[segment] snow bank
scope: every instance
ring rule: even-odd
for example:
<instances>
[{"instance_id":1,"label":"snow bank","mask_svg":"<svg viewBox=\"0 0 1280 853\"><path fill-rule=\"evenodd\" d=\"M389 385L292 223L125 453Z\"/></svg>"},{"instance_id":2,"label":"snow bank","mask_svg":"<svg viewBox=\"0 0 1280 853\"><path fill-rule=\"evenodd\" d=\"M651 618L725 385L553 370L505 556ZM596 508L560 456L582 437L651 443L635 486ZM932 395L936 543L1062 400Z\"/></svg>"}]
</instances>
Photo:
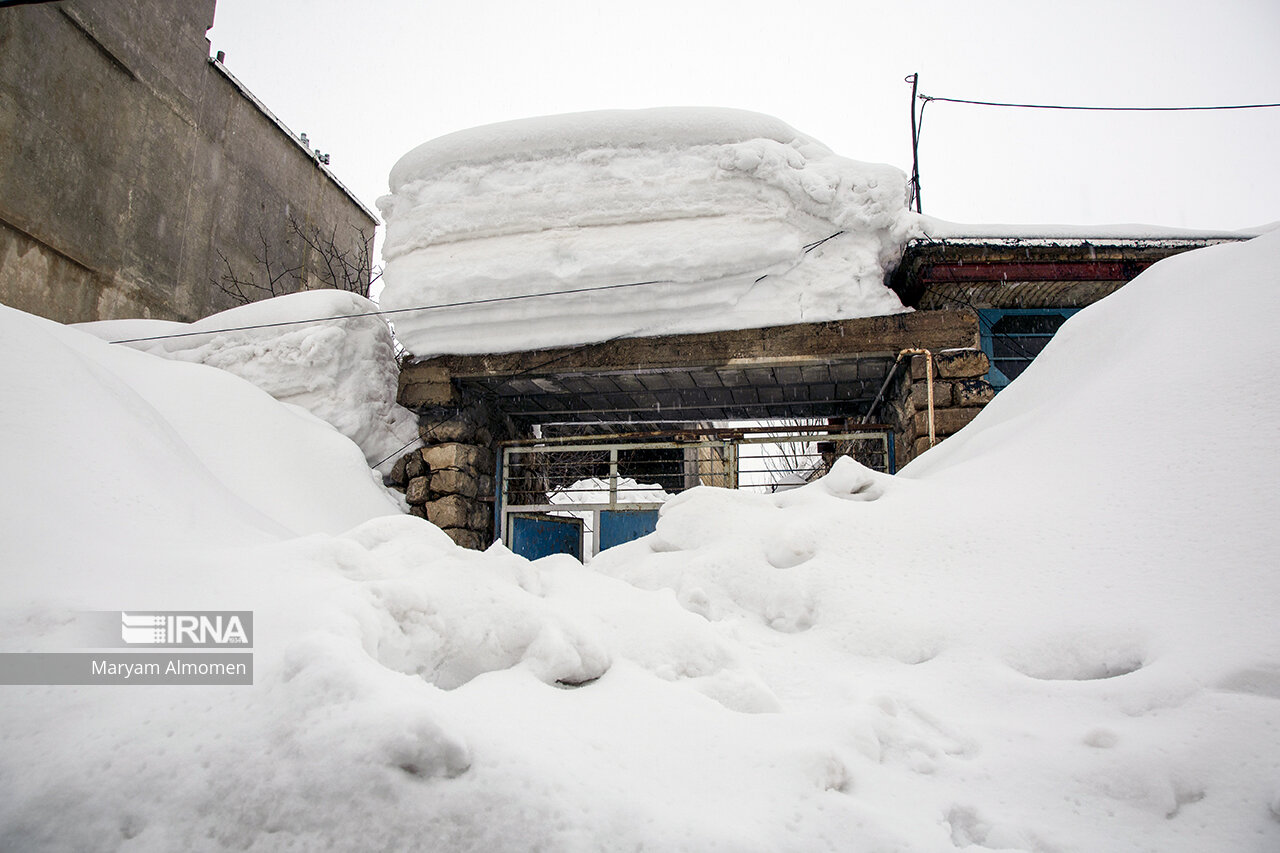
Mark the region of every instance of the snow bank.
<instances>
[{"instance_id":1,"label":"snow bank","mask_svg":"<svg viewBox=\"0 0 1280 853\"><path fill-rule=\"evenodd\" d=\"M789 709L801 707L827 724L857 805L881 816L876 824L899 835L901 849L935 850L970 845L1015 850L1268 850L1280 847L1280 815L1273 806L1280 764L1280 636L1274 625L1280 594L1274 484L1280 475L1276 436L1280 397L1258 371L1277 357L1269 320L1279 309L1280 233L1242 244L1214 247L1164 260L1113 296L1073 317L1038 359L967 428L890 478L844 460L818 483L773 497L697 489L667 503L654 536L600 555L592 568L646 588L672 591L683 604L763 652L752 657L757 673Z\"/></svg>"},{"instance_id":2,"label":"snow bank","mask_svg":"<svg viewBox=\"0 0 1280 853\"><path fill-rule=\"evenodd\" d=\"M280 401L298 405L335 427L359 446L371 466L410 448L417 436L415 415L395 402L398 375L391 333L374 303L355 294L336 290L315 290L286 295L231 309L189 324L147 320L122 320L80 324L76 327L108 341L133 341L129 345L158 356L220 368L251 382ZM381 466L388 471L393 459Z\"/></svg>"},{"instance_id":3,"label":"snow bank","mask_svg":"<svg viewBox=\"0 0 1280 853\"><path fill-rule=\"evenodd\" d=\"M749 112L704 108L595 112L508 122L456 133L426 143L405 155L390 173L391 194L378 201L387 224L383 308L394 310L642 282L644 286L397 314L398 338L416 355L516 350L591 342L626 336L774 325L901 312L901 303L883 284L885 266L893 263L913 221L906 208L906 178L897 168L848 160L773 118Z\"/></svg>"},{"instance_id":4,"label":"snow bank","mask_svg":"<svg viewBox=\"0 0 1280 853\"><path fill-rule=\"evenodd\" d=\"M1163 260L1116 295L1076 315L1037 361L966 429L891 478L843 461L823 480L772 496L698 488L667 501L656 534L603 553L588 569L563 556L530 563L502 550L462 552L431 524L408 516L377 517L381 494L349 442L228 374L120 350L15 312L0 312L7 406L0 411L0 530L8 557L0 574L0 650L74 649L77 609L193 607L255 610L254 687L0 687L0 850L158 850L811 850L1272 851L1280 847L1280 664L1276 424L1280 398L1258 370L1273 360L1280 233ZM295 470L292 453L333 467L294 496L279 493ZM369 500L344 511L353 528L339 533L323 502ZM199 417L210 399L228 423L215 431Z\"/></svg>"},{"instance_id":5,"label":"snow bank","mask_svg":"<svg viewBox=\"0 0 1280 853\"><path fill-rule=\"evenodd\" d=\"M40 555L71 549L78 561L128 560L130 552L179 544L196 547L218 543L270 541L281 536L341 531L370 518L400 511L397 504L375 480L355 446L305 411L283 406L241 379L204 366L175 363L102 342L79 332L0 306L3 386L7 401L1 416L4 444L0 513L5 525L6 566L11 576L25 577L46 562Z\"/></svg>"}]
</instances>

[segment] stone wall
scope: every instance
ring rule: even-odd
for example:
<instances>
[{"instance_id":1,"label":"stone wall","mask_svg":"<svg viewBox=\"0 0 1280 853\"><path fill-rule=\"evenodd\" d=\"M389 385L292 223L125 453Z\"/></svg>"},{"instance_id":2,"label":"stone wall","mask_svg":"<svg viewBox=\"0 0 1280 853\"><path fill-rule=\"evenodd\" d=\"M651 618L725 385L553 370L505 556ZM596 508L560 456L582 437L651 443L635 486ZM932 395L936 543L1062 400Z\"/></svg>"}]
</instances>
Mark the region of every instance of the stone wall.
<instances>
[{"instance_id":1,"label":"stone wall","mask_svg":"<svg viewBox=\"0 0 1280 853\"><path fill-rule=\"evenodd\" d=\"M515 429L508 420L481 400L450 406L428 406L419 408L419 432L425 446L398 459L388 478L388 484L405 492L411 513L440 527L460 546L481 550L494 541L494 505L496 464L500 440L513 434Z\"/></svg>"},{"instance_id":2,"label":"stone wall","mask_svg":"<svg viewBox=\"0 0 1280 853\"><path fill-rule=\"evenodd\" d=\"M994 396L994 390L986 378L990 364L985 353L976 349L943 350L933 355L934 432L938 442L956 433L970 422ZM881 418L894 427L896 464L899 469L929 448L928 384L926 378L926 356L914 355L906 369L900 366L888 394L888 404L881 409Z\"/></svg>"},{"instance_id":3,"label":"stone wall","mask_svg":"<svg viewBox=\"0 0 1280 853\"><path fill-rule=\"evenodd\" d=\"M190 321L237 304L211 284L222 273L222 254L241 277L256 267L264 239L281 264L299 268L309 287L320 262L290 230L289 218L335 236L344 249L358 246L360 228L371 238L377 221L210 56L205 33L214 19L214 0L69 0L8 8L0 14L0 206L0 302L65 323L136 316Z\"/></svg>"}]
</instances>

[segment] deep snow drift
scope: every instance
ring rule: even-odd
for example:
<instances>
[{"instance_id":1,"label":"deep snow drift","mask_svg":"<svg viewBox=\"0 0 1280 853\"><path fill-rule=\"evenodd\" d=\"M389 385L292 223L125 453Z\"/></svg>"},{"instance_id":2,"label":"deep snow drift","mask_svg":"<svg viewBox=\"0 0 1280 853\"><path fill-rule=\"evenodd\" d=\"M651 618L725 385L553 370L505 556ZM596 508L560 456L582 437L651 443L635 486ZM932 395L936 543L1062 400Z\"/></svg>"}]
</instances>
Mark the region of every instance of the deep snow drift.
<instances>
[{"instance_id":1,"label":"deep snow drift","mask_svg":"<svg viewBox=\"0 0 1280 853\"><path fill-rule=\"evenodd\" d=\"M78 324L78 328L107 341L129 341L129 346L163 357L218 367L249 381L281 401L300 406L333 426L361 447L369 463L388 471L397 452L408 452L418 433L414 414L396 403L397 375L392 332L377 314L378 305L354 293L325 289L288 294L221 312L191 323L134 319Z\"/></svg>"},{"instance_id":2,"label":"deep snow drift","mask_svg":"<svg viewBox=\"0 0 1280 853\"><path fill-rule=\"evenodd\" d=\"M741 111L705 107L583 113L515 121L462 131L426 143L405 155L390 173L391 193L377 202L387 223L383 307L392 310L646 282L641 286L399 314L394 319L401 342L416 355L517 350L600 341L619 337L774 325L886 314L906 310L882 281L914 222L906 207L906 177L894 167L850 161L772 117Z\"/></svg>"},{"instance_id":3,"label":"deep snow drift","mask_svg":"<svg viewBox=\"0 0 1280 853\"><path fill-rule=\"evenodd\" d=\"M1280 308L1280 233L1163 260L1117 294L1073 317L1036 362L968 428L890 479L846 462L816 484L770 496L698 488L667 503L655 535L604 553L587 569L564 557L529 563L496 547L482 555L457 549L433 526L409 516L375 517L388 505L353 447L331 430L225 373L122 350L12 311L0 312L5 566L0 578L0 649L67 650L77 609L194 607L255 610L255 684L252 688L0 687L0 850L785 850L1272 851L1280 848L1280 573L1276 573L1279 394L1264 374L1277 355L1271 320ZM212 393L231 423L217 427L193 416Z\"/></svg>"}]
</instances>

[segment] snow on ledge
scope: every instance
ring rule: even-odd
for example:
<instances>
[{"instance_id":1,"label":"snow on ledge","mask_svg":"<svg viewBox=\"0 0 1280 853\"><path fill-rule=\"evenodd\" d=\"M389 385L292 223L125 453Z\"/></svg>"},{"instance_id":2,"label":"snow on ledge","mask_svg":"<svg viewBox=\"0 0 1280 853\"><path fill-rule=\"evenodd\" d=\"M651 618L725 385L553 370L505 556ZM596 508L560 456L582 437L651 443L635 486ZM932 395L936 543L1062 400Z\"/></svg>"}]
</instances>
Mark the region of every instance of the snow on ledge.
<instances>
[{"instance_id":1,"label":"snow on ledge","mask_svg":"<svg viewBox=\"0 0 1280 853\"><path fill-rule=\"evenodd\" d=\"M1140 245L1199 245L1246 240L1262 234L1273 226L1234 230L1188 229L1142 224L1077 225L1063 224L984 224L956 223L925 215L918 217L916 240L962 244L1058 245L1100 245L1117 246Z\"/></svg>"}]
</instances>

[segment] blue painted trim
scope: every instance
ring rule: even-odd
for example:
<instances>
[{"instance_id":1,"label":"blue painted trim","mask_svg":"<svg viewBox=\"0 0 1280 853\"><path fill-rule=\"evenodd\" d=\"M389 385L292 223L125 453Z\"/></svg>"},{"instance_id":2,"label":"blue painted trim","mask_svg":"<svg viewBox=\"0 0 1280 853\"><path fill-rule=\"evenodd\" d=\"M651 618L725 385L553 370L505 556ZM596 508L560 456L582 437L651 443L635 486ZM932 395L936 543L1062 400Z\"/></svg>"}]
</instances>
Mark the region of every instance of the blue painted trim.
<instances>
[{"instance_id":1,"label":"blue painted trim","mask_svg":"<svg viewBox=\"0 0 1280 853\"><path fill-rule=\"evenodd\" d=\"M1012 380L995 366L993 326L1006 315L1023 315L1044 316L1055 315L1068 318L1082 309L1076 308L1035 308L1031 309L978 309L980 334L980 346L989 359L990 368L986 379L997 392L1007 386Z\"/></svg>"},{"instance_id":2,"label":"blue painted trim","mask_svg":"<svg viewBox=\"0 0 1280 853\"><path fill-rule=\"evenodd\" d=\"M504 449L498 448L496 456L494 487L494 515L493 526L495 542L503 539L502 519L503 475L503 461L505 454Z\"/></svg>"},{"instance_id":3,"label":"blue painted trim","mask_svg":"<svg viewBox=\"0 0 1280 853\"><path fill-rule=\"evenodd\" d=\"M597 532L598 551L605 550L652 533L656 527L659 514L659 510L645 510L620 509L616 510L603 510L598 513L599 521Z\"/></svg>"}]
</instances>

